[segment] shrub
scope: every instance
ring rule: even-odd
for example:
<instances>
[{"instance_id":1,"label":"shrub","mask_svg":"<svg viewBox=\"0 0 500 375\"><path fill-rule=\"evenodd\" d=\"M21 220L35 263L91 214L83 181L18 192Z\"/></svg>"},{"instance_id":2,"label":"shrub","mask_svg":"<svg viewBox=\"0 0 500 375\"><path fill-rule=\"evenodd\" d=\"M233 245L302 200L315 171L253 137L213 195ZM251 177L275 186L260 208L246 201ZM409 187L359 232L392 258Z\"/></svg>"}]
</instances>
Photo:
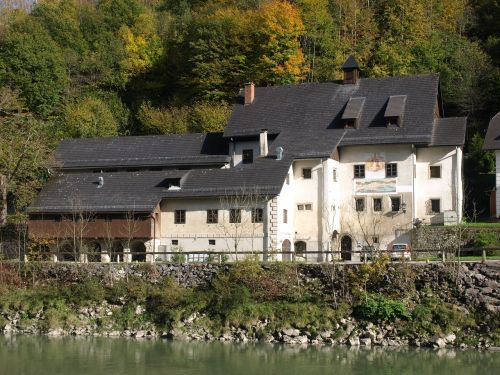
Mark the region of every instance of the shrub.
<instances>
[{"instance_id":1,"label":"shrub","mask_svg":"<svg viewBox=\"0 0 500 375\"><path fill-rule=\"evenodd\" d=\"M356 315L363 319L375 321L376 320L394 320L395 318L406 319L410 319L410 315L405 305L401 302L390 299L378 294L374 294L370 295L366 294L362 300L361 304L357 306L354 311Z\"/></svg>"}]
</instances>

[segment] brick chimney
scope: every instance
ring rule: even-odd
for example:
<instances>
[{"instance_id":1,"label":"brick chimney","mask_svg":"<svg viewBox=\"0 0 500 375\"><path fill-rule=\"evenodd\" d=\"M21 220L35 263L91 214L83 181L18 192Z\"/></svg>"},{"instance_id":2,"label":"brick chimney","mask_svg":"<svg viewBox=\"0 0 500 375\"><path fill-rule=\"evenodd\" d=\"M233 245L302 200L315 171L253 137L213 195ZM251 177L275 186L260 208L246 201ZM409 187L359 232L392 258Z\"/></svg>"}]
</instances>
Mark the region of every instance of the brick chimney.
<instances>
[{"instance_id":1,"label":"brick chimney","mask_svg":"<svg viewBox=\"0 0 500 375\"><path fill-rule=\"evenodd\" d=\"M360 69L358 64L354 57L351 55L345 62L342 66L342 69L344 74L343 83L346 84L356 84L360 76Z\"/></svg>"},{"instance_id":2,"label":"brick chimney","mask_svg":"<svg viewBox=\"0 0 500 375\"><path fill-rule=\"evenodd\" d=\"M250 83L245 83L244 94L244 104L246 105L250 105L254 101L255 93L255 86L253 82L248 82Z\"/></svg>"}]
</instances>

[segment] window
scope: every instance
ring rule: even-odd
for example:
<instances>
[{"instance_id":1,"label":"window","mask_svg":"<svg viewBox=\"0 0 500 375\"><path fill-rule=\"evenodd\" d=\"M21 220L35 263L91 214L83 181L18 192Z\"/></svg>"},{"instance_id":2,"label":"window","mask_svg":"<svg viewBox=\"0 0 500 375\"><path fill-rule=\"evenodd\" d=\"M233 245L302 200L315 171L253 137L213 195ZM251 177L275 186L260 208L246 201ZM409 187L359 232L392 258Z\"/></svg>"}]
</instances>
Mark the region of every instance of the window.
<instances>
[{"instance_id":1,"label":"window","mask_svg":"<svg viewBox=\"0 0 500 375\"><path fill-rule=\"evenodd\" d=\"M171 245L176 246L178 245L178 240L171 240Z\"/></svg>"},{"instance_id":2,"label":"window","mask_svg":"<svg viewBox=\"0 0 500 375\"><path fill-rule=\"evenodd\" d=\"M241 223L241 209L230 209L229 222L232 223Z\"/></svg>"},{"instance_id":3,"label":"window","mask_svg":"<svg viewBox=\"0 0 500 375\"><path fill-rule=\"evenodd\" d=\"M441 212L440 205L440 199L432 199L430 200L431 206L431 213L439 213Z\"/></svg>"},{"instance_id":4,"label":"window","mask_svg":"<svg viewBox=\"0 0 500 375\"><path fill-rule=\"evenodd\" d=\"M303 241L298 241L294 243L295 253L298 256L304 256L305 253L307 249L307 246L305 242Z\"/></svg>"},{"instance_id":5,"label":"window","mask_svg":"<svg viewBox=\"0 0 500 375\"><path fill-rule=\"evenodd\" d=\"M248 164L253 163L253 149L246 149L242 151L242 163L244 164Z\"/></svg>"},{"instance_id":6,"label":"window","mask_svg":"<svg viewBox=\"0 0 500 375\"><path fill-rule=\"evenodd\" d=\"M333 182L337 182L337 169L333 169L332 173L333 177Z\"/></svg>"},{"instance_id":7,"label":"window","mask_svg":"<svg viewBox=\"0 0 500 375\"><path fill-rule=\"evenodd\" d=\"M303 168L302 171L302 177L305 179L311 179L312 177L312 172L311 168Z\"/></svg>"},{"instance_id":8,"label":"window","mask_svg":"<svg viewBox=\"0 0 500 375\"><path fill-rule=\"evenodd\" d=\"M430 166L430 178L441 178L441 166Z\"/></svg>"},{"instance_id":9,"label":"window","mask_svg":"<svg viewBox=\"0 0 500 375\"><path fill-rule=\"evenodd\" d=\"M373 236L372 239L373 244L377 244L379 243L379 239L378 236Z\"/></svg>"},{"instance_id":10,"label":"window","mask_svg":"<svg viewBox=\"0 0 500 375\"><path fill-rule=\"evenodd\" d=\"M185 224L186 222L186 211L184 210L175 210L174 219L174 223L177 224Z\"/></svg>"},{"instance_id":11,"label":"window","mask_svg":"<svg viewBox=\"0 0 500 375\"><path fill-rule=\"evenodd\" d=\"M298 204L297 207L298 210L304 210L304 205L302 204Z\"/></svg>"},{"instance_id":12,"label":"window","mask_svg":"<svg viewBox=\"0 0 500 375\"><path fill-rule=\"evenodd\" d=\"M393 212L397 212L400 211L401 202L401 198L399 197L391 197L391 209Z\"/></svg>"},{"instance_id":13,"label":"window","mask_svg":"<svg viewBox=\"0 0 500 375\"><path fill-rule=\"evenodd\" d=\"M395 163L390 163L386 164L386 177L397 177L397 164Z\"/></svg>"},{"instance_id":14,"label":"window","mask_svg":"<svg viewBox=\"0 0 500 375\"><path fill-rule=\"evenodd\" d=\"M209 245L216 245L216 240L214 239L209 239Z\"/></svg>"},{"instance_id":15,"label":"window","mask_svg":"<svg viewBox=\"0 0 500 375\"><path fill-rule=\"evenodd\" d=\"M290 179L289 174L287 174L286 179L285 181L288 186L290 183Z\"/></svg>"},{"instance_id":16,"label":"window","mask_svg":"<svg viewBox=\"0 0 500 375\"><path fill-rule=\"evenodd\" d=\"M346 119L344 123L344 127L347 128L352 129L356 128L356 120L354 119Z\"/></svg>"},{"instance_id":17,"label":"window","mask_svg":"<svg viewBox=\"0 0 500 375\"><path fill-rule=\"evenodd\" d=\"M312 204L305 204L304 207L305 210L312 210Z\"/></svg>"},{"instance_id":18,"label":"window","mask_svg":"<svg viewBox=\"0 0 500 375\"><path fill-rule=\"evenodd\" d=\"M373 201L373 211L378 212L382 211L382 198L374 198Z\"/></svg>"},{"instance_id":19,"label":"window","mask_svg":"<svg viewBox=\"0 0 500 375\"><path fill-rule=\"evenodd\" d=\"M262 223L263 221L263 209L261 208L255 208L253 209L252 210L252 223Z\"/></svg>"},{"instance_id":20,"label":"window","mask_svg":"<svg viewBox=\"0 0 500 375\"><path fill-rule=\"evenodd\" d=\"M285 209L283 209L283 223L286 223L284 224L288 223L288 211Z\"/></svg>"},{"instance_id":21,"label":"window","mask_svg":"<svg viewBox=\"0 0 500 375\"><path fill-rule=\"evenodd\" d=\"M365 178L365 165L354 165L354 178Z\"/></svg>"},{"instance_id":22,"label":"window","mask_svg":"<svg viewBox=\"0 0 500 375\"><path fill-rule=\"evenodd\" d=\"M210 224L214 224L218 223L218 210L216 209L211 209L207 210L207 223Z\"/></svg>"},{"instance_id":23,"label":"window","mask_svg":"<svg viewBox=\"0 0 500 375\"><path fill-rule=\"evenodd\" d=\"M355 201L355 207L357 212L361 212L365 210L365 199L363 198L356 198Z\"/></svg>"}]
</instances>

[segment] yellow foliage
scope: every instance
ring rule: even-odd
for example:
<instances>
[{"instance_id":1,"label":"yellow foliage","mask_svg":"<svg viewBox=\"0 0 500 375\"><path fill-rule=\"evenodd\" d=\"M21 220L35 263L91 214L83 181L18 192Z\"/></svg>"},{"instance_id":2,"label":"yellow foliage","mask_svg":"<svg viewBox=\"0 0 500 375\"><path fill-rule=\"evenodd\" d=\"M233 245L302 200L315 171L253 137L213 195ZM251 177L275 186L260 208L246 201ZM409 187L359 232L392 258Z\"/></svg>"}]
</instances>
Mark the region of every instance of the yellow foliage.
<instances>
[{"instance_id":1,"label":"yellow foliage","mask_svg":"<svg viewBox=\"0 0 500 375\"><path fill-rule=\"evenodd\" d=\"M146 71L153 66L155 62L159 59L163 52L161 41L157 33L157 23L153 14L149 13L142 13L137 19L132 29L124 24L119 30L119 35L123 43L126 55L125 59L121 61L121 65L127 76L132 76L140 74Z\"/></svg>"}]
</instances>

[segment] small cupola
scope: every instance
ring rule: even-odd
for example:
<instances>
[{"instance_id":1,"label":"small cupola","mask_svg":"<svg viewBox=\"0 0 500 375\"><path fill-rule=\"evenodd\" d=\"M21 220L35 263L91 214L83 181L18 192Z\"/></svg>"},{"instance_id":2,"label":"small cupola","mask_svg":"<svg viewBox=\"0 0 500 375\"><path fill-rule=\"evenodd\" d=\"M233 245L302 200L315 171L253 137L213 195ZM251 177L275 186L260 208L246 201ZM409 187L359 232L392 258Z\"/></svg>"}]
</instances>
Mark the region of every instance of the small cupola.
<instances>
[{"instance_id":1,"label":"small cupola","mask_svg":"<svg viewBox=\"0 0 500 375\"><path fill-rule=\"evenodd\" d=\"M389 97L384 115L386 122L386 126L396 126L400 127L404 124L402 123L404 114L407 97L406 95L395 95Z\"/></svg>"},{"instance_id":2,"label":"small cupola","mask_svg":"<svg viewBox=\"0 0 500 375\"><path fill-rule=\"evenodd\" d=\"M358 64L354 57L351 54L342 66L343 74L343 83L346 84L356 84L358 80L360 77L360 69Z\"/></svg>"}]
</instances>

